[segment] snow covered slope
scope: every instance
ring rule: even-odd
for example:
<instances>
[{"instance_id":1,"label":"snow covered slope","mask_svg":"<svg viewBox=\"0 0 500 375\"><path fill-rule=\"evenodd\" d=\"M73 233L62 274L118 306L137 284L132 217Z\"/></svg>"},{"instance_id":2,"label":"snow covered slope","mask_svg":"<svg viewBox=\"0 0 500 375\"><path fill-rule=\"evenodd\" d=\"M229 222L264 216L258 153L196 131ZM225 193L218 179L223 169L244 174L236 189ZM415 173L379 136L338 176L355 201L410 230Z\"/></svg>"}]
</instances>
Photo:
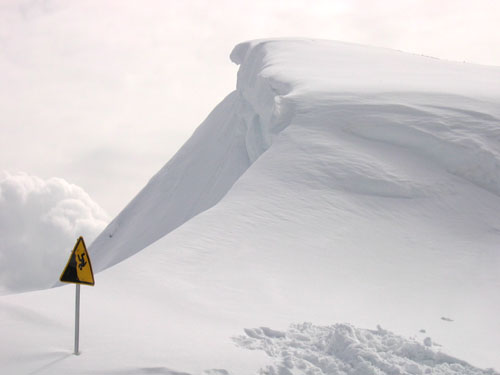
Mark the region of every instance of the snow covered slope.
<instances>
[{"instance_id":1,"label":"snow covered slope","mask_svg":"<svg viewBox=\"0 0 500 375\"><path fill-rule=\"evenodd\" d=\"M96 276L96 288L84 290L82 357L71 357L71 289L67 287L0 298L1 330L14 344L1 343L0 366L11 372L65 373L78 367L77 373L173 373L251 374L264 367L265 373L300 374L308 370L318 374L371 373L431 374L487 373L464 364L500 369L500 254L497 249L500 231L500 68L455 63L393 51L334 42L303 40L269 40L238 44L230 58L240 65L237 87L214 111L179 152L90 246L94 268L101 270L116 265ZM384 327L376 331L359 330L347 325L319 328L345 322L364 328ZM280 362L273 365L263 353L244 349L262 349ZM232 339L248 327L250 340ZM284 332L291 323L311 322L316 325L295 326ZM19 337L22 329L32 332L30 340ZM404 335L405 339L389 334L385 329Z\"/></svg>"},{"instance_id":2,"label":"snow covered slope","mask_svg":"<svg viewBox=\"0 0 500 375\"><path fill-rule=\"evenodd\" d=\"M234 183L293 121L296 127L300 116L305 116L305 129L311 134L318 125L325 131L341 130L341 135L352 134L358 139L369 139L407 148L407 153L416 153L440 165L445 171L459 176L495 194L500 193L500 176L498 162L498 126L499 68L448 62L387 50L354 45L321 41L285 41L255 41L238 45L231 54L232 60L241 66L238 75L237 91L233 92L217 107L176 155L149 183L97 239L92 247L98 269L106 268L137 252L199 213L213 206L226 194ZM366 181L353 180L346 189L362 189L388 196L413 195L408 190L418 190L412 180L403 185L395 174L395 186L390 186L383 165L366 165ZM350 180L343 175L333 181L332 189ZM370 180L371 171L377 173Z\"/></svg>"}]
</instances>

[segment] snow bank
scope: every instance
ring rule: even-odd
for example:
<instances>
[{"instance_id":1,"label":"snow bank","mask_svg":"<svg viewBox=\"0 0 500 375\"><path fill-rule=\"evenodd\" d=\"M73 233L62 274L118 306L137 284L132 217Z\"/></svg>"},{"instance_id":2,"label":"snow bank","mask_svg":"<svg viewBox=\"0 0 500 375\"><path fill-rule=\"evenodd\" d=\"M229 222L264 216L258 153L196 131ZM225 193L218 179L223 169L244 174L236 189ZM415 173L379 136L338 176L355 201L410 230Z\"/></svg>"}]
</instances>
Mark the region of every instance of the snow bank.
<instances>
[{"instance_id":1,"label":"snow bank","mask_svg":"<svg viewBox=\"0 0 500 375\"><path fill-rule=\"evenodd\" d=\"M349 93L386 93L403 92L426 93L441 93L479 98L499 98L498 77L500 68L440 60L435 58L415 55L395 50L332 41L303 39L269 39L244 42L235 47L230 56L233 62L240 65L237 88L251 90L261 87L261 80L270 80L269 85L279 92L288 91L304 94L314 94L316 100L318 94Z\"/></svg>"},{"instance_id":2,"label":"snow bank","mask_svg":"<svg viewBox=\"0 0 500 375\"><path fill-rule=\"evenodd\" d=\"M219 201L248 167L250 163L245 146L244 134L246 125L244 121L246 109L237 92L233 92L223 100L200 126L189 140L165 166L153 177L142 191L123 210L98 237L89 250L93 255L96 270L101 270L115 264L132 255L176 228L194 216L211 207Z\"/></svg>"},{"instance_id":3,"label":"snow bank","mask_svg":"<svg viewBox=\"0 0 500 375\"><path fill-rule=\"evenodd\" d=\"M15 292L52 287L56 283L78 236L83 235L88 241L92 241L107 223L107 214L79 187L59 178L45 180L22 173L11 174L4 171L0 176L0 237L2 241L0 245L0 292Z\"/></svg>"},{"instance_id":4,"label":"snow bank","mask_svg":"<svg viewBox=\"0 0 500 375\"><path fill-rule=\"evenodd\" d=\"M499 111L496 102L500 96L500 69L445 61L402 53L398 51L334 42L310 40L263 40L243 43L235 47L231 54L232 61L240 65L236 89L208 116L191 138L97 239L90 249L94 256L97 270L104 269L132 255L220 201L242 175L292 124L314 130L314 124L321 124L325 137L335 136L339 140L350 135L360 139L385 143L389 146L404 147L407 151L441 166L444 172L451 173L495 194L500 195ZM434 193L435 186L412 182L405 170L397 171L372 155L369 149L368 154L350 164L345 163L338 172L328 172L330 188L339 188L359 193L391 197L416 197Z\"/></svg>"},{"instance_id":5,"label":"snow bank","mask_svg":"<svg viewBox=\"0 0 500 375\"><path fill-rule=\"evenodd\" d=\"M499 374L492 370L482 370L475 368L464 362L438 351L433 350L430 338L424 339L424 344L394 334L379 327L375 330L360 329L348 324L338 324L331 326L315 326L309 323L292 325L286 332L277 332L265 327L245 330L247 336L239 336L234 339L237 344L248 349L265 351L269 356L274 358L275 364L261 370L260 374L271 375L313 374L320 375L384 375L388 374L409 375L431 374L436 375L464 375Z\"/></svg>"},{"instance_id":6,"label":"snow bank","mask_svg":"<svg viewBox=\"0 0 500 375\"><path fill-rule=\"evenodd\" d=\"M340 127L344 131L364 138L402 147L441 165L444 169L500 196L500 161L499 144L500 136L498 108L495 103L500 97L500 69L496 68L441 61L437 59L420 57L395 51L326 41L277 41L263 40L243 43L235 47L231 55L232 60L241 65L238 75L238 90L254 110L259 120L254 127L265 140L264 144L269 147L271 139L304 113L315 116L315 120ZM312 115L321 111L323 116Z\"/></svg>"}]
</instances>

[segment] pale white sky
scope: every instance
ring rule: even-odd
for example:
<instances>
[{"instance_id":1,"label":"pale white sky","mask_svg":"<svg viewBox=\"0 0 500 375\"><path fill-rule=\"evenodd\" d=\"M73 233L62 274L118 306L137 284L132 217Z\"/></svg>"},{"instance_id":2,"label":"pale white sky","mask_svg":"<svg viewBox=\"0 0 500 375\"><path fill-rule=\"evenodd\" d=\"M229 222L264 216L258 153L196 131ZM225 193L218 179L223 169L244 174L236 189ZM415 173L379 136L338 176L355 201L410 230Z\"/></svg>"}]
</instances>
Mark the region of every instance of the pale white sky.
<instances>
[{"instance_id":1,"label":"pale white sky","mask_svg":"<svg viewBox=\"0 0 500 375\"><path fill-rule=\"evenodd\" d=\"M113 217L170 158L208 114L213 107L235 88L237 67L227 58L234 45L245 40L270 37L306 37L337 40L387 47L448 59L500 66L500 0L399 0L395 1L349 0L293 0L279 1L265 0L159 1L115 0L0 0L0 171L23 172L44 178L59 177L80 186Z\"/></svg>"}]
</instances>

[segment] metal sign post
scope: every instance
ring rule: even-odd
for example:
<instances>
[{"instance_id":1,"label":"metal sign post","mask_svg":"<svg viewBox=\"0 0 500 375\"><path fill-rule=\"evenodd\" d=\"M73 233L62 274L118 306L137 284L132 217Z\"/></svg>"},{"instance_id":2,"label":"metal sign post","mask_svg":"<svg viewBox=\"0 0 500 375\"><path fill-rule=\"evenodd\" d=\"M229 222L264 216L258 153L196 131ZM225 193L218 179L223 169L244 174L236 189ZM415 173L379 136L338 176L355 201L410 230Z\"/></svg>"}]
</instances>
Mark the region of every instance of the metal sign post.
<instances>
[{"instance_id":1,"label":"metal sign post","mask_svg":"<svg viewBox=\"0 0 500 375\"><path fill-rule=\"evenodd\" d=\"M75 355L79 355L79 329L80 307L80 284L76 284L75 295L75 336L74 349L74 353Z\"/></svg>"},{"instance_id":2,"label":"metal sign post","mask_svg":"<svg viewBox=\"0 0 500 375\"><path fill-rule=\"evenodd\" d=\"M93 286L95 283L90 258L85 245L83 238L79 237L71 254L67 264L60 277L60 282L74 283L76 284L75 295L75 331L74 354L79 356L79 334L80 312L80 284Z\"/></svg>"}]
</instances>

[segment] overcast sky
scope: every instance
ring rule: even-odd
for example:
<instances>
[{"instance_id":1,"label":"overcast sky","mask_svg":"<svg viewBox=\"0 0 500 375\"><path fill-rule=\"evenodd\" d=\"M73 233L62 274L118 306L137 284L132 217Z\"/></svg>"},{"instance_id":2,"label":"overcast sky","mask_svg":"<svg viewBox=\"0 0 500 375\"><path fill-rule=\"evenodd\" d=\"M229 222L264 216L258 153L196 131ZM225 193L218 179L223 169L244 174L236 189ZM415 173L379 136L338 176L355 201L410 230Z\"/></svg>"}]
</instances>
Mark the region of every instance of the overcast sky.
<instances>
[{"instance_id":1,"label":"overcast sky","mask_svg":"<svg viewBox=\"0 0 500 375\"><path fill-rule=\"evenodd\" d=\"M83 188L112 218L124 207L160 167L164 165L208 114L213 107L235 88L237 67L227 57L237 42L258 38L294 36L338 40L386 47L448 59L500 66L500 1L496 0L403 0L389 1L355 0L351 1L295 0L278 1L266 0L157 1L121 0L0 0L0 171L22 172L45 179L59 177Z\"/></svg>"}]
</instances>

